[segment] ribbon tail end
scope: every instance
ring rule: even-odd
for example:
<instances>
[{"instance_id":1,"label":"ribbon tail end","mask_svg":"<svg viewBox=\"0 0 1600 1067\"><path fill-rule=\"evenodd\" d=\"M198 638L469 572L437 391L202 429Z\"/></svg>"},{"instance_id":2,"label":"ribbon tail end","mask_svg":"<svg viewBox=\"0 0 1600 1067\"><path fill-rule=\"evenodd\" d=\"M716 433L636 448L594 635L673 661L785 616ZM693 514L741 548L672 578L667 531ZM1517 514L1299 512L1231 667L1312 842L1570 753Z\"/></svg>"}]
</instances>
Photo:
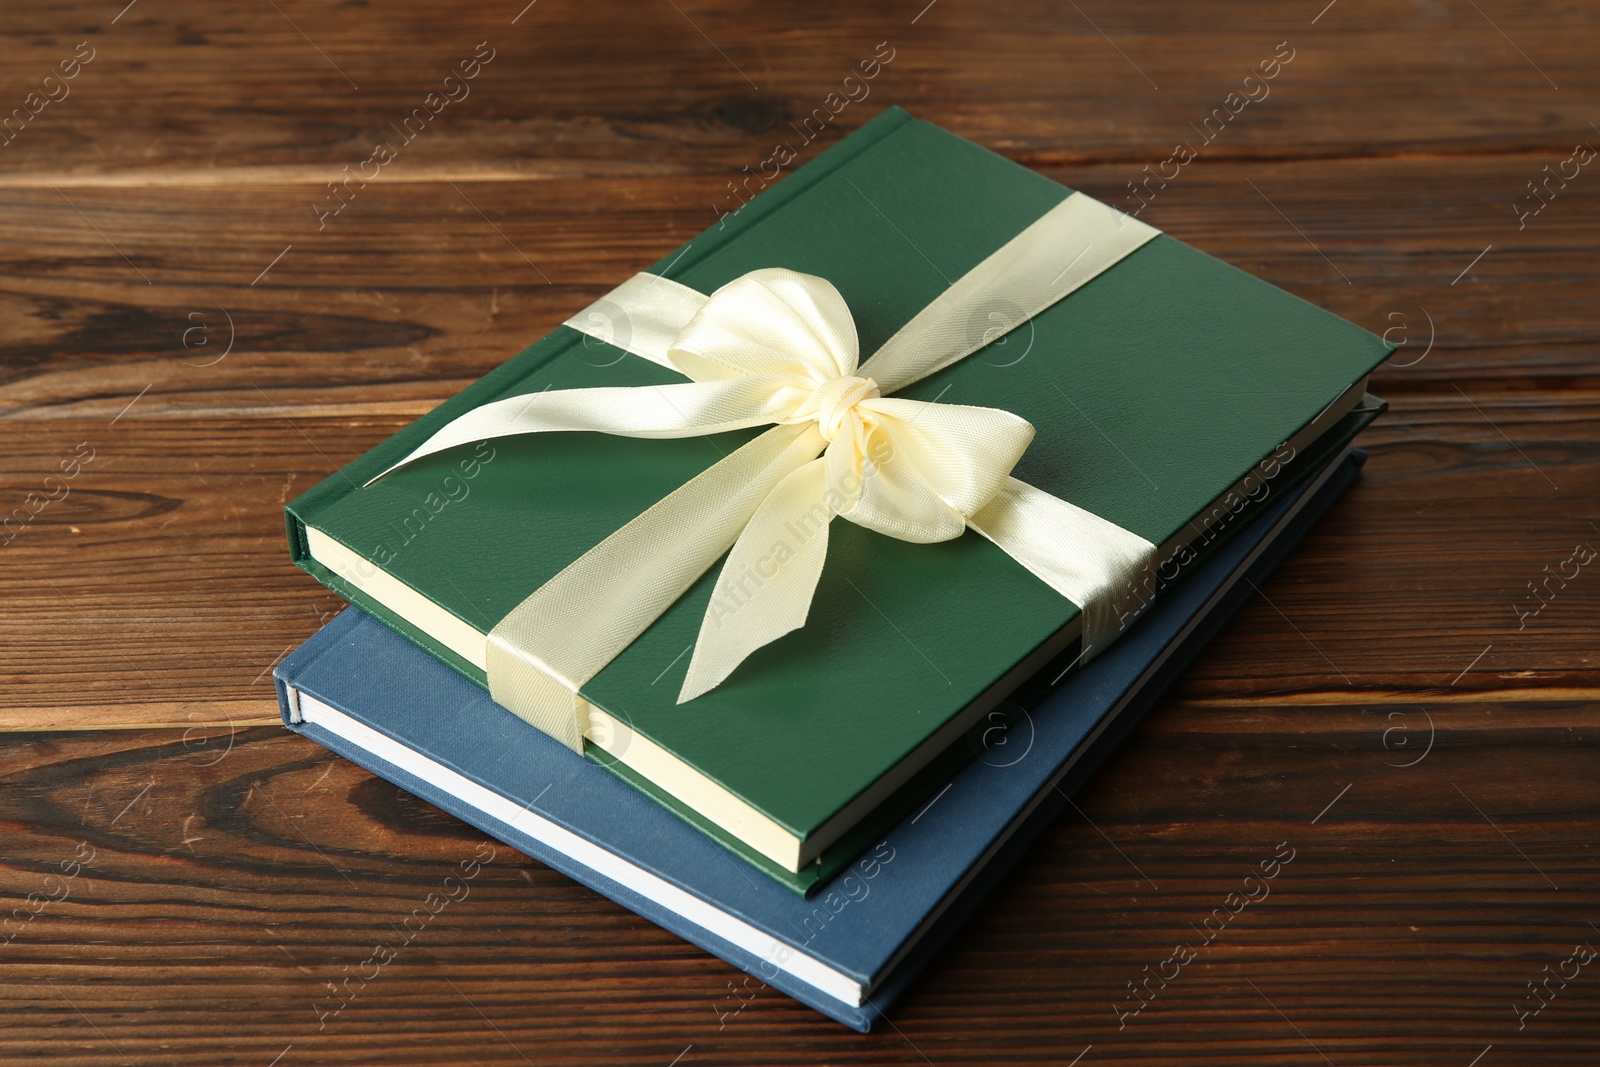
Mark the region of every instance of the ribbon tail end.
<instances>
[{"instance_id":1,"label":"ribbon tail end","mask_svg":"<svg viewBox=\"0 0 1600 1067\"><path fill-rule=\"evenodd\" d=\"M735 543L716 582L716 591L706 610L677 703L681 705L719 686L750 654L794 630L804 626L826 553L832 511L828 502L826 463L819 459L807 462L786 475L760 504Z\"/></svg>"},{"instance_id":2,"label":"ribbon tail end","mask_svg":"<svg viewBox=\"0 0 1600 1067\"><path fill-rule=\"evenodd\" d=\"M720 686L737 668L747 654L723 655L707 655L708 646L706 641L702 640L696 643L676 704L683 705Z\"/></svg>"}]
</instances>

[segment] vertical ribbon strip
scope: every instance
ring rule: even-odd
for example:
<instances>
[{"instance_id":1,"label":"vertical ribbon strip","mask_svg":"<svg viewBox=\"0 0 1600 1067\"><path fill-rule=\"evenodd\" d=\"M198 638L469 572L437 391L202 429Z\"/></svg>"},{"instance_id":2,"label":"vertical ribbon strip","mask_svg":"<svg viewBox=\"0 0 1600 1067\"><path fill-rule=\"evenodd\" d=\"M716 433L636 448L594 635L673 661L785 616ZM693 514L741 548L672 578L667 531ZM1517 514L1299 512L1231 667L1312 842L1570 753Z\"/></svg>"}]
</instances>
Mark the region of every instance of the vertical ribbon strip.
<instances>
[{"instance_id":1,"label":"vertical ribbon strip","mask_svg":"<svg viewBox=\"0 0 1600 1067\"><path fill-rule=\"evenodd\" d=\"M695 436L767 424L774 427L706 470L581 556L511 611L489 634L488 676L495 700L580 753L588 723L580 688L644 631L725 552L729 557L701 626L679 703L717 686L751 652L805 623L835 515L908 542L930 543L976 530L1081 609L1085 659L1117 633L1109 594L1154 560L1155 546L1137 535L1009 476L1034 434L1026 420L997 409L913 401L885 396L970 355L1080 287L1156 236L1159 231L1075 192L954 283L861 364L854 322L839 292L823 279L778 268L751 271L708 296L666 278L639 274L565 324L683 374L689 381L672 385L549 391L485 404L448 424L393 468L456 445L520 433L583 430L647 438ZM973 337L973 315L994 306L1016 311L994 331Z\"/></svg>"}]
</instances>

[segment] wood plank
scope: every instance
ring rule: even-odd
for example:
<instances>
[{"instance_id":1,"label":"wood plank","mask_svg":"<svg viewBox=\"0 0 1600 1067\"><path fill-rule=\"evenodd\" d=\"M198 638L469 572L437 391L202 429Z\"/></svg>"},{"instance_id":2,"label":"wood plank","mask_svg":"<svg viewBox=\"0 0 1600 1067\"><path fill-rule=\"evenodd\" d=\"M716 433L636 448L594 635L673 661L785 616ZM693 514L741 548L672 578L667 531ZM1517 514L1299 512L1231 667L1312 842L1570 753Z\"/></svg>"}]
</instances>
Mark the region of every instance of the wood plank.
<instances>
[{"instance_id":1,"label":"wood plank","mask_svg":"<svg viewBox=\"0 0 1600 1067\"><path fill-rule=\"evenodd\" d=\"M1373 702L1506 700L1517 693L1535 699L1596 697L1600 656L1593 637L1600 612L1600 585L1578 561L1600 549L1600 473L1592 446L1568 437L1569 429L1588 425L1600 414L1590 393L1531 396L1512 392L1477 395L1403 395L1360 441L1373 454L1357 484L1186 675L1179 692L1218 701L1249 700L1344 703L1353 691Z\"/></svg>"},{"instance_id":2,"label":"wood plank","mask_svg":"<svg viewBox=\"0 0 1600 1067\"><path fill-rule=\"evenodd\" d=\"M420 3L317 5L302 0L225 10L193 0L138 5L125 12L80 0L41 10L18 6L0 15L0 29L13 44L0 98L9 110L82 41L96 50L61 102L43 107L6 149L9 182L75 179L176 183L230 182L253 170L318 185L362 160L482 40L496 57L403 152L397 167L448 174L713 173L717 185L767 157L781 139L813 152L891 102L1036 163L1076 161L1155 164L1186 139L1236 91L1256 94L1203 149L1208 157L1242 159L1542 152L1588 134L1588 105L1600 85L1577 0L1534 6L1376 3L1265 9L1239 2L1200 6L1173 0L1144 5L910 4L882 10L834 1L806 8L740 3L437 6ZM864 86L843 83L884 42L893 60ZM794 128L819 107L839 112L810 146ZM1243 81L1277 54L1294 56L1266 85ZM866 98L841 107L841 89Z\"/></svg>"},{"instance_id":3,"label":"wood plank","mask_svg":"<svg viewBox=\"0 0 1600 1067\"><path fill-rule=\"evenodd\" d=\"M420 413L502 361L625 278L715 222L713 178L483 183L466 188L435 182L381 184L365 189L320 233L310 210L312 191L300 186L0 190L0 415L114 415L149 386L130 415ZM1600 388L1590 296L1600 272L1600 188L1575 183L1519 233L1512 205L1517 190L1539 167L1517 157L1459 162L1442 176L1433 161L1397 160L1198 165L1154 197L1145 216L1175 235L1367 327L1409 343L1374 383L1381 394ZM1118 167L1049 169L1048 175L1124 207L1135 207Z\"/></svg>"},{"instance_id":4,"label":"wood plank","mask_svg":"<svg viewBox=\"0 0 1600 1067\"><path fill-rule=\"evenodd\" d=\"M1587 923L1600 899L1593 782L1599 721L1592 705L1435 707L1431 747L1417 718L1410 751L1397 744L1388 712L1363 707L1218 709L1167 701L1040 843L874 1037L855 1036L752 981L749 1005L732 1015L734 970L503 846L484 847L482 835L307 741L275 728L239 730L208 749L176 729L13 736L0 794L8 847L0 867L0 903L23 910L0 945L0 984L8 1006L0 1062L266 1063L292 1043L294 1063L437 1063L441 1047L476 1063L667 1063L691 1044L693 1063L791 1063L797 1047L830 1063L1065 1062L1091 1043L1100 1063L1321 1062L1310 1043L1337 1064L1462 1064L1491 1042L1506 1063L1583 1063L1600 1009L1578 978L1520 1032L1512 1008L1530 981L1596 936ZM1180 942L1197 954L1138 1014L1126 984L1166 961ZM473 856L485 860L465 894L420 925L403 922ZM1196 928L1235 891L1266 896L1240 909L1207 944ZM376 944L395 948L395 958L338 998L327 989L367 961ZM1275 855L1289 858L1265 891L1242 880Z\"/></svg>"}]
</instances>

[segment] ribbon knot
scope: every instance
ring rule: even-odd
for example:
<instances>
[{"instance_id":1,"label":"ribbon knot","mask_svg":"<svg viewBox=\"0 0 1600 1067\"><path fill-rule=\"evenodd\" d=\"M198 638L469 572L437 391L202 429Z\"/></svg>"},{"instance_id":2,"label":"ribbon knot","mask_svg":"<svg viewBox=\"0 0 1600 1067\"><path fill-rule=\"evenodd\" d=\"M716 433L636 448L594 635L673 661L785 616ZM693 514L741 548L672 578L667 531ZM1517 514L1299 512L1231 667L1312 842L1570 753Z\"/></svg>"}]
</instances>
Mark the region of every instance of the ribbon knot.
<instances>
[{"instance_id":1,"label":"ribbon knot","mask_svg":"<svg viewBox=\"0 0 1600 1067\"><path fill-rule=\"evenodd\" d=\"M815 418L820 432L826 441L832 442L837 435L846 417L850 415L860 401L881 396L877 383L872 379L849 375L830 379L818 388L813 399L816 409Z\"/></svg>"}]
</instances>

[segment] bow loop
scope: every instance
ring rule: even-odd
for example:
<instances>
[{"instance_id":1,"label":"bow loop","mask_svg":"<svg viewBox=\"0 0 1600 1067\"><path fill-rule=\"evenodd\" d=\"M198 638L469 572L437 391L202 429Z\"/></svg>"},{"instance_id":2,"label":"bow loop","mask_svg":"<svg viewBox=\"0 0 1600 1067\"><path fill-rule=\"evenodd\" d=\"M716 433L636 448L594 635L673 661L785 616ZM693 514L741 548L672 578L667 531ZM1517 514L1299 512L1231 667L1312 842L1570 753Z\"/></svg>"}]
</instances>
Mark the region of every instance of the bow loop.
<instances>
[{"instance_id":1,"label":"bow loop","mask_svg":"<svg viewBox=\"0 0 1600 1067\"><path fill-rule=\"evenodd\" d=\"M824 279L781 268L766 268L747 273L716 290L672 342L667 357L675 368L698 382L751 375L794 374L817 384L852 374L858 365L859 349L854 321L841 294Z\"/></svg>"},{"instance_id":2,"label":"bow loop","mask_svg":"<svg viewBox=\"0 0 1600 1067\"><path fill-rule=\"evenodd\" d=\"M1000 489L1035 433L1028 421L999 409L929 403L893 398L871 398L858 403L855 435L835 438L824 453L839 516L882 534L911 542L928 543L953 539L965 531L968 517L986 505Z\"/></svg>"}]
</instances>

